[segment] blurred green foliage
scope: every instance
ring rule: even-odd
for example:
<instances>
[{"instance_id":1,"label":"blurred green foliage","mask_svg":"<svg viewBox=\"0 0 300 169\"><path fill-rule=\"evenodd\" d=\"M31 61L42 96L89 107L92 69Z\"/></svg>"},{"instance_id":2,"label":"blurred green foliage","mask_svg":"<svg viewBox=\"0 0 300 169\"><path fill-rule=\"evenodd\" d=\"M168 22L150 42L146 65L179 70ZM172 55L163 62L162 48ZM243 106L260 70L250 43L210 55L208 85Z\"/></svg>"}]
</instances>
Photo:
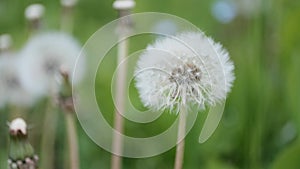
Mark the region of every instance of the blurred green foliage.
<instances>
[{"instance_id":1,"label":"blurred green foliage","mask_svg":"<svg viewBox=\"0 0 300 169\"><path fill-rule=\"evenodd\" d=\"M222 44L227 48L235 65L236 80L227 101L224 115L219 126L213 136L204 144L198 144L198 138L206 113L200 113L193 129L187 136L184 169L197 169L201 168L210 169L300 169L300 142L299 138L300 122L300 80L299 76L300 70L300 1L290 0L261 0L256 13L247 17L239 15L231 22L227 24L222 24L215 20L211 14L210 10L214 1L183 0L145 0L138 1L134 12L145 12L149 11L170 13L186 19L193 23ZM47 6L44 21L46 29L59 29L60 9L59 0L0 0L0 34L9 32L13 37L15 50L20 49L25 42L28 35L27 25L23 15L25 7L29 4L38 2ZM85 0L80 0L76 8L74 34L83 44L96 30L117 17L117 13L111 7L113 1ZM81 161L81 169L110 168L110 153L105 151L92 142L78 124ZM108 121L112 122L113 116L113 105L110 93L110 84L112 73L116 64L116 51L113 49L99 70L106 72L106 76L96 82L96 91L98 100ZM124 158L124 169L144 168L149 169L167 169L172 168L176 150L173 149L165 153L151 158L139 159ZM152 135L162 131L175 119L174 115L165 113L158 121L144 126L126 121L126 133L142 137ZM39 130L43 123L43 100L38 107L29 110L27 114L22 114L27 121L34 126L31 130L31 140L39 155L40 140L43 133ZM58 130L55 147L56 158L55 169L65 168L63 162L67 159L63 152L67 151L64 122L60 120L57 127ZM0 119L0 168L5 168L7 153L7 129L6 122L10 120L8 113L11 107L1 110ZM154 36L132 38L130 52L145 48L148 42L154 41ZM136 96L136 90L132 85L131 94ZM137 105L141 107L139 101L134 101Z\"/></svg>"}]
</instances>

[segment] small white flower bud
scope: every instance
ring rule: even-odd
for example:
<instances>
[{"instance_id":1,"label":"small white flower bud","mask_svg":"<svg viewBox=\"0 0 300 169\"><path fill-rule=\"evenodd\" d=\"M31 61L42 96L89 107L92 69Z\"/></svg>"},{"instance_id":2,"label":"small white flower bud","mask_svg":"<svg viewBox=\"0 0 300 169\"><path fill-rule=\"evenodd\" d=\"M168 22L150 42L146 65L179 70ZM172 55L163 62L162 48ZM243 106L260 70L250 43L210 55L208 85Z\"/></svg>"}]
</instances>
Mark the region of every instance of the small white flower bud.
<instances>
[{"instance_id":1,"label":"small white flower bud","mask_svg":"<svg viewBox=\"0 0 300 169\"><path fill-rule=\"evenodd\" d=\"M27 133L27 125L25 121L21 118L17 118L15 119L10 123L9 127L11 132L16 133L19 131L21 131L22 134L26 135Z\"/></svg>"}]
</instances>

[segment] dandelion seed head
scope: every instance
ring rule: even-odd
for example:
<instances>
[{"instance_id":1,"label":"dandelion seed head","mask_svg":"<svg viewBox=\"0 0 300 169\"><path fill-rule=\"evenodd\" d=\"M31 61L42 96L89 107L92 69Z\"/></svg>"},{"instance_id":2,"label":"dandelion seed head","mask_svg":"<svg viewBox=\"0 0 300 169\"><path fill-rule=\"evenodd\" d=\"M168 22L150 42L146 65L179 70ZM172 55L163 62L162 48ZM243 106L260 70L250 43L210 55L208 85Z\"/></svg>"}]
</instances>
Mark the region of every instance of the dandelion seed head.
<instances>
[{"instance_id":1,"label":"dandelion seed head","mask_svg":"<svg viewBox=\"0 0 300 169\"><path fill-rule=\"evenodd\" d=\"M230 90L234 79L233 71L234 67L232 62L229 59L228 53L220 44L216 43L210 38L206 37L203 33L186 32L173 37L165 37L148 46L146 51L141 56L136 69L136 86L139 91L141 99L145 106L158 110L168 109L178 111L178 107L183 104L196 105L201 110L205 109L206 106L211 106L225 99L227 94Z\"/></svg>"},{"instance_id":2,"label":"dandelion seed head","mask_svg":"<svg viewBox=\"0 0 300 169\"><path fill-rule=\"evenodd\" d=\"M81 47L77 41L72 37L67 34L63 33L53 32L48 33L44 33L37 35L31 39L29 41L26 45L21 52L22 58L21 72L25 87L37 95L43 95L48 93L55 86L60 75L60 71L62 67L71 74L74 70L76 63L78 70L78 75L72 79L72 76L70 76L70 80L76 83L80 81L83 76L85 63L81 62L76 62L76 60L81 51Z\"/></svg>"},{"instance_id":3,"label":"dandelion seed head","mask_svg":"<svg viewBox=\"0 0 300 169\"><path fill-rule=\"evenodd\" d=\"M30 93L30 92L25 89L21 80L20 75L19 66L21 63L18 55L13 53L5 53L0 56L0 94L1 92L0 99L0 107L5 105L6 103L21 106L29 106L33 104L36 98Z\"/></svg>"},{"instance_id":4,"label":"dandelion seed head","mask_svg":"<svg viewBox=\"0 0 300 169\"><path fill-rule=\"evenodd\" d=\"M26 8L25 13L25 17L29 20L36 20L42 17L44 13L45 9L43 5L39 4L34 4L30 5Z\"/></svg>"}]
</instances>

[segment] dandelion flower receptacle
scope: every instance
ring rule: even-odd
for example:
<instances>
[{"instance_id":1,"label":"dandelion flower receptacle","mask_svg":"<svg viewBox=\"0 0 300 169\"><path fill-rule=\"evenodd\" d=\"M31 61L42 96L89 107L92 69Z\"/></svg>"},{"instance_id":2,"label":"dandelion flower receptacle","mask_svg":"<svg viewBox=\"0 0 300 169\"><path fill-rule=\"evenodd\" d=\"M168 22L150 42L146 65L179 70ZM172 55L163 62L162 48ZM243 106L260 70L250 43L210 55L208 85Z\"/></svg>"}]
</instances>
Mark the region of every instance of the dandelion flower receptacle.
<instances>
[{"instance_id":1,"label":"dandelion flower receptacle","mask_svg":"<svg viewBox=\"0 0 300 169\"><path fill-rule=\"evenodd\" d=\"M178 145L176 150L175 169L181 169L183 164L184 148L184 139L186 127L186 117L190 107L196 106L199 111L205 110L206 108L214 106L219 103L223 102L226 98L227 94L231 89L232 84L235 78L233 73L234 65L230 60L228 52L218 43L214 42L211 38L207 37L201 32L185 32L172 37L167 37L159 39L153 44L148 46L146 50L141 55L135 71L136 79L136 86L139 92L141 100L145 106L157 111L166 110L179 114L179 122L177 140Z\"/></svg>"}]
</instances>

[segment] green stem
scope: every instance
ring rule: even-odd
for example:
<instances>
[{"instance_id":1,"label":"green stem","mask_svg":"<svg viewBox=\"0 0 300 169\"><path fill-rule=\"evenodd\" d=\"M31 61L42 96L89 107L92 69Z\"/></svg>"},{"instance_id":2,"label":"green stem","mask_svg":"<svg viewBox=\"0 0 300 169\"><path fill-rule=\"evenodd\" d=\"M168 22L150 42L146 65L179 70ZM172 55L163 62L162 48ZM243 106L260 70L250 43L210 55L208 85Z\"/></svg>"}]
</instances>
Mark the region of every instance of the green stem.
<instances>
[{"instance_id":1,"label":"green stem","mask_svg":"<svg viewBox=\"0 0 300 169\"><path fill-rule=\"evenodd\" d=\"M73 30L73 19L74 21L73 13L74 8L73 6L71 7L67 7L63 6L61 18L61 30L68 33L72 34Z\"/></svg>"},{"instance_id":2,"label":"green stem","mask_svg":"<svg viewBox=\"0 0 300 169\"><path fill-rule=\"evenodd\" d=\"M80 164L79 159L78 146L76 125L75 121L74 114L70 112L65 112L66 124L67 129L68 133L68 137L69 151L69 155L70 169L79 169Z\"/></svg>"},{"instance_id":3,"label":"green stem","mask_svg":"<svg viewBox=\"0 0 300 169\"><path fill-rule=\"evenodd\" d=\"M44 169L54 169L54 150L56 134L57 119L58 117L57 111L54 111L54 108L49 98L45 114L43 130L42 134L41 160L41 168Z\"/></svg>"}]
</instances>

